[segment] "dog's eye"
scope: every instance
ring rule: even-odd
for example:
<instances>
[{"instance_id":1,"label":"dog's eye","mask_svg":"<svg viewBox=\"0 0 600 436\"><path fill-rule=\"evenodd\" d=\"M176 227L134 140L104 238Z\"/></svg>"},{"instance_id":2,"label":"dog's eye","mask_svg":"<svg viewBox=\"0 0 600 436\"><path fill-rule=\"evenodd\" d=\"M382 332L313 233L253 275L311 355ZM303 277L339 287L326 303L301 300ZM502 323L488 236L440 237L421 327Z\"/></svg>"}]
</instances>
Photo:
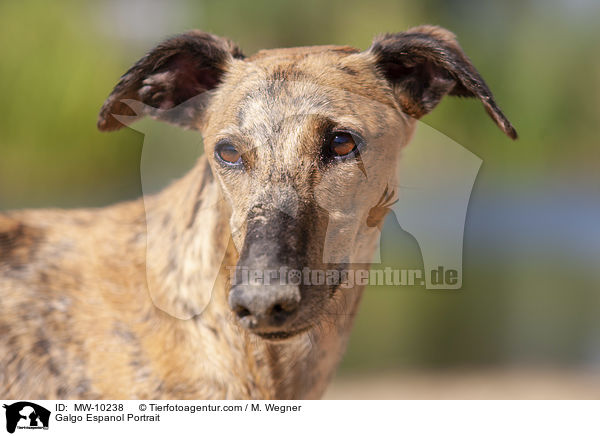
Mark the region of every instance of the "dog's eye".
<instances>
[{"instance_id":1,"label":"dog's eye","mask_svg":"<svg viewBox=\"0 0 600 436\"><path fill-rule=\"evenodd\" d=\"M329 140L327 145L329 154L335 158L348 158L354 156L357 152L357 142L352 134L345 132L334 132L330 135Z\"/></svg>"},{"instance_id":2,"label":"dog's eye","mask_svg":"<svg viewBox=\"0 0 600 436\"><path fill-rule=\"evenodd\" d=\"M231 144L227 142L217 144L215 148L215 156L221 161L227 165L234 166L242 165L242 158L240 152Z\"/></svg>"},{"instance_id":3,"label":"dog's eye","mask_svg":"<svg viewBox=\"0 0 600 436\"><path fill-rule=\"evenodd\" d=\"M331 142L330 148L334 155L339 156L345 156L351 153L355 150L356 146L355 142L352 136L348 133L337 133L333 135Z\"/></svg>"}]
</instances>

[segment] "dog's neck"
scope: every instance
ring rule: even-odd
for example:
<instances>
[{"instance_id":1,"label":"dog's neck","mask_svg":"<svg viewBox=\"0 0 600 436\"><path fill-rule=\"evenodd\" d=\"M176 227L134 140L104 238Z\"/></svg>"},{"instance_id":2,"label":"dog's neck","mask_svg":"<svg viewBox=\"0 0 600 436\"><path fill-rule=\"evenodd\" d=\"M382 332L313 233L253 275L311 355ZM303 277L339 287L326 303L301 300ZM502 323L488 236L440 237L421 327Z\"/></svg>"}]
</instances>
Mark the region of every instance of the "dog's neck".
<instances>
[{"instance_id":1,"label":"dog's neck","mask_svg":"<svg viewBox=\"0 0 600 436\"><path fill-rule=\"evenodd\" d=\"M237 264L238 255L230 236L227 206L223 200L206 158L202 157L190 173L160 193L144 199L147 225L147 282L154 305L168 314L165 328L175 328L183 334L190 348L191 359L201 363L203 372L197 372L199 397L272 398L320 398L333 374L345 349L363 287L339 290L333 298L339 299L334 306L345 310L307 332L283 342L269 342L248 333L238 326L228 304L229 272L225 266ZM229 380L226 388L212 383L211 374L218 380Z\"/></svg>"}]
</instances>

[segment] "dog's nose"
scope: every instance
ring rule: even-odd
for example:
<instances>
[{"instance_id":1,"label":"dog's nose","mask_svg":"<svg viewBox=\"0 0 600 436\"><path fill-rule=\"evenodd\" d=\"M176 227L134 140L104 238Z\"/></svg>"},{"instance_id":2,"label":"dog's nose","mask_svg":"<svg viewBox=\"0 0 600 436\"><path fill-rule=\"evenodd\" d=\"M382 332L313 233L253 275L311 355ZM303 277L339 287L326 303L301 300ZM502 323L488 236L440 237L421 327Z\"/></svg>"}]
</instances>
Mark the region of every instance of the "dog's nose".
<instances>
[{"instance_id":1,"label":"dog's nose","mask_svg":"<svg viewBox=\"0 0 600 436\"><path fill-rule=\"evenodd\" d=\"M252 331L276 331L284 328L292 322L297 313L301 297L299 287L291 284L249 285L235 285L231 290L229 296L229 305L235 313L243 327Z\"/></svg>"}]
</instances>

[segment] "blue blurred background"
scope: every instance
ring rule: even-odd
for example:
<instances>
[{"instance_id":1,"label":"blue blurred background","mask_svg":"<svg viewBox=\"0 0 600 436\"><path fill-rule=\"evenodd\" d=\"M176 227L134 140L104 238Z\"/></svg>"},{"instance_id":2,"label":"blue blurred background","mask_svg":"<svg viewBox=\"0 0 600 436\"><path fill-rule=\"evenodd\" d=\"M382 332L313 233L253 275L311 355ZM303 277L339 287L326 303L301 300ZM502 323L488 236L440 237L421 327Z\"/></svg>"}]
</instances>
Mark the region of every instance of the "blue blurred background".
<instances>
[{"instance_id":1,"label":"blue blurred background","mask_svg":"<svg viewBox=\"0 0 600 436\"><path fill-rule=\"evenodd\" d=\"M101 206L142 195L139 168L143 134L129 128L112 134L99 134L95 126L98 109L122 73L149 48L167 36L195 27L232 38L248 55L262 48L320 44L346 44L365 49L377 33L401 31L424 22L452 29L521 135L519 141L511 142L490 122L477 101L447 98L424 121L484 159L469 206L465 231L463 290L457 291L429 291L419 288L368 287L349 347L329 397L427 398L450 397L600 397L600 155L599 138L600 112L600 3L593 0L534 0L493 2L469 0L378 1L285 2L262 0L248 1L23 1L0 1L0 94L3 100L0 119L0 208ZM422 266L417 242L390 216L385 223L382 253L384 265ZM170 129L162 135L171 148L160 159L159 179L165 184L193 165L200 143L187 146L189 138Z\"/></svg>"}]
</instances>

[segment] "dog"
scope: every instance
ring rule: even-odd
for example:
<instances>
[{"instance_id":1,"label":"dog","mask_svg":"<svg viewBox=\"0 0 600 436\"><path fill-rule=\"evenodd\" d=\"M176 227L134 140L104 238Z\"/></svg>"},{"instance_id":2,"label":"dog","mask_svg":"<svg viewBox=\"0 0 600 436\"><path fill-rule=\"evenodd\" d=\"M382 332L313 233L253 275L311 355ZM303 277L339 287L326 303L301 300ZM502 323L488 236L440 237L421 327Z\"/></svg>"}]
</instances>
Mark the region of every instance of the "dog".
<instances>
[{"instance_id":1,"label":"dog","mask_svg":"<svg viewBox=\"0 0 600 436\"><path fill-rule=\"evenodd\" d=\"M401 149L409 142L418 119L431 111L445 95L477 98L499 128L513 140L518 135L452 33L438 26L420 26L404 32L379 36L365 52L346 46L320 46L265 50L247 58L231 40L195 30L163 41L138 61L121 78L99 112L98 129L111 132L144 115L202 132L205 152L190 172L154 196L97 209L12 211L0 215L0 366L2 373L0 396L5 398L134 399L320 399L343 354L364 286L341 289L339 280L310 286L290 279L285 271L324 270L344 272L373 252L388 205L395 201L394 176ZM273 283L238 283L232 279L231 267L238 271L275 271Z\"/></svg>"}]
</instances>

